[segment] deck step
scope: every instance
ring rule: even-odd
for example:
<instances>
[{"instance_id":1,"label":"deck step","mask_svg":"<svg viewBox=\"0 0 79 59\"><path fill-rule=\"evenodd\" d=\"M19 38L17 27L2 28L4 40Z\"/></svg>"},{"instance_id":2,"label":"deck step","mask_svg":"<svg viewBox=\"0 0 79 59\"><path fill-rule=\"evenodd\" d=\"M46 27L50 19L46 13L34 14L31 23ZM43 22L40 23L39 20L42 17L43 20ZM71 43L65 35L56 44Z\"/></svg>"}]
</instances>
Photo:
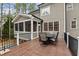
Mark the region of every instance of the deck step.
<instances>
[{"instance_id":1,"label":"deck step","mask_svg":"<svg viewBox=\"0 0 79 59\"><path fill-rule=\"evenodd\" d=\"M2 55L9 52L11 50L9 49L5 49L5 52L4 50L0 51L0 55Z\"/></svg>"}]
</instances>

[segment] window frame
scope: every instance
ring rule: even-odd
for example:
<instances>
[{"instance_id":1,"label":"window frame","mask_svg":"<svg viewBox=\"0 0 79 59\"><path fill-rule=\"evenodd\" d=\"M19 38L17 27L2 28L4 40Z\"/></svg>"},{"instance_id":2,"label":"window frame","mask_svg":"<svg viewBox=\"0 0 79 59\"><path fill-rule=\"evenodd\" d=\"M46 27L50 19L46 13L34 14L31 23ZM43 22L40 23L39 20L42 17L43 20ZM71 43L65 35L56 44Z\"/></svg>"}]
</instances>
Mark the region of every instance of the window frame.
<instances>
[{"instance_id":1,"label":"window frame","mask_svg":"<svg viewBox=\"0 0 79 59\"><path fill-rule=\"evenodd\" d=\"M67 11L69 11L73 10L73 3L67 3L67 7ZM72 6L70 10L70 6L68 4L72 4L70 5Z\"/></svg>"},{"instance_id":2,"label":"window frame","mask_svg":"<svg viewBox=\"0 0 79 59\"><path fill-rule=\"evenodd\" d=\"M19 27L18 29L19 24L18 23L14 23L14 31L18 31L19 31ZM16 30L15 26L16 27L15 25L17 24L17 30Z\"/></svg>"},{"instance_id":3,"label":"window frame","mask_svg":"<svg viewBox=\"0 0 79 59\"><path fill-rule=\"evenodd\" d=\"M25 32L30 32L31 32L31 21L25 21L24 25L25 23ZM30 30L28 31L28 28L27 31L26 30L26 22L30 22Z\"/></svg>"},{"instance_id":4,"label":"window frame","mask_svg":"<svg viewBox=\"0 0 79 59\"><path fill-rule=\"evenodd\" d=\"M55 30L54 29L54 24L53 23L55 22L49 22L48 26L48 30L51 31ZM52 30L50 30L50 23L52 23Z\"/></svg>"},{"instance_id":5,"label":"window frame","mask_svg":"<svg viewBox=\"0 0 79 59\"><path fill-rule=\"evenodd\" d=\"M18 27L19 25L19 31L22 32L24 31L24 26L24 22L19 22L18 25L19 23ZM23 23L22 26L23 24L23 27L21 31L20 29L20 23Z\"/></svg>"},{"instance_id":6,"label":"window frame","mask_svg":"<svg viewBox=\"0 0 79 59\"><path fill-rule=\"evenodd\" d=\"M49 6L47 6L40 9L40 16L48 16L50 15L51 8L50 10L51 7ZM46 14L47 15L43 15L47 8L49 8L49 11L47 11L48 13L48 15ZM43 10L43 11L42 12L42 10Z\"/></svg>"},{"instance_id":7,"label":"window frame","mask_svg":"<svg viewBox=\"0 0 79 59\"><path fill-rule=\"evenodd\" d=\"M73 29L77 29L77 24L77 20L72 20L70 24L70 28ZM75 23L76 27L76 28L72 28L72 22L75 21L76 21L76 25Z\"/></svg>"},{"instance_id":8,"label":"window frame","mask_svg":"<svg viewBox=\"0 0 79 59\"><path fill-rule=\"evenodd\" d=\"M44 22L43 24L43 29L45 32L49 31L48 27L49 28L48 26L48 22ZM46 26L44 24L47 23L47 29L46 31L44 27Z\"/></svg>"},{"instance_id":9,"label":"window frame","mask_svg":"<svg viewBox=\"0 0 79 59\"><path fill-rule=\"evenodd\" d=\"M60 31L60 22L59 21L54 21L54 22L58 22L59 23L59 26L58 26L59 28L58 31ZM53 31L57 31L57 30L54 29ZM55 26L53 25L55 27ZM54 23L55 24L55 23Z\"/></svg>"},{"instance_id":10,"label":"window frame","mask_svg":"<svg viewBox=\"0 0 79 59\"><path fill-rule=\"evenodd\" d=\"M54 28L54 22L59 22L59 30L58 30L60 33L60 21L58 20L56 21L52 21L53 23L53 30L51 31L49 31L49 27L49 22L44 22L43 25L43 31L45 32L50 32L55 31ZM47 23L47 28L48 30L46 31L44 29L44 23Z\"/></svg>"}]
</instances>

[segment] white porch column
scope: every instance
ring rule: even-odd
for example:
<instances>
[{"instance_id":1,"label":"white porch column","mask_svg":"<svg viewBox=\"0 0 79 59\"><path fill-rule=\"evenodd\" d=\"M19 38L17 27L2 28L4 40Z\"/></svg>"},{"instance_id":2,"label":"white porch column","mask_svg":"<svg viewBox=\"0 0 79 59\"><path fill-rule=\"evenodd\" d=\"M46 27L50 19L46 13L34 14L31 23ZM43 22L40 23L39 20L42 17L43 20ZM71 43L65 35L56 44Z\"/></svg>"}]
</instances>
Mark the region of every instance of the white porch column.
<instances>
[{"instance_id":1,"label":"white porch column","mask_svg":"<svg viewBox=\"0 0 79 59\"><path fill-rule=\"evenodd\" d=\"M37 23L37 38L38 36L38 31L39 33L38 28L38 20Z\"/></svg>"},{"instance_id":2,"label":"white porch column","mask_svg":"<svg viewBox=\"0 0 79 59\"><path fill-rule=\"evenodd\" d=\"M33 38L33 19L31 19L31 41Z\"/></svg>"},{"instance_id":3,"label":"white porch column","mask_svg":"<svg viewBox=\"0 0 79 59\"><path fill-rule=\"evenodd\" d=\"M79 37L77 37L78 41L78 47L77 56L79 56Z\"/></svg>"},{"instance_id":4,"label":"white porch column","mask_svg":"<svg viewBox=\"0 0 79 59\"><path fill-rule=\"evenodd\" d=\"M17 34L17 44L19 47L19 31Z\"/></svg>"},{"instance_id":5,"label":"white porch column","mask_svg":"<svg viewBox=\"0 0 79 59\"><path fill-rule=\"evenodd\" d=\"M67 31L67 49L69 46L69 33Z\"/></svg>"}]
</instances>

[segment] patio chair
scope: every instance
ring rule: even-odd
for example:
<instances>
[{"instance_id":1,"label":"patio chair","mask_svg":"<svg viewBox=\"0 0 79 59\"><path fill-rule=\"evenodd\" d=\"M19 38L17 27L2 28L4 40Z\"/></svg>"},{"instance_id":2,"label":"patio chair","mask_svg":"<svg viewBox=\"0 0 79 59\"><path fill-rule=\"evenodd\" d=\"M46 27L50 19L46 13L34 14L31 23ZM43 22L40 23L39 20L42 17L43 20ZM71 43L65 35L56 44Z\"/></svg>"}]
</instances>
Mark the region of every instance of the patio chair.
<instances>
[{"instance_id":1,"label":"patio chair","mask_svg":"<svg viewBox=\"0 0 79 59\"><path fill-rule=\"evenodd\" d=\"M46 45L47 43L46 33L39 33L39 41L42 42L44 42L42 43Z\"/></svg>"},{"instance_id":2,"label":"patio chair","mask_svg":"<svg viewBox=\"0 0 79 59\"><path fill-rule=\"evenodd\" d=\"M54 44L56 45L58 41L58 37L59 33L58 31L57 34L55 38L53 39L55 39Z\"/></svg>"}]
</instances>

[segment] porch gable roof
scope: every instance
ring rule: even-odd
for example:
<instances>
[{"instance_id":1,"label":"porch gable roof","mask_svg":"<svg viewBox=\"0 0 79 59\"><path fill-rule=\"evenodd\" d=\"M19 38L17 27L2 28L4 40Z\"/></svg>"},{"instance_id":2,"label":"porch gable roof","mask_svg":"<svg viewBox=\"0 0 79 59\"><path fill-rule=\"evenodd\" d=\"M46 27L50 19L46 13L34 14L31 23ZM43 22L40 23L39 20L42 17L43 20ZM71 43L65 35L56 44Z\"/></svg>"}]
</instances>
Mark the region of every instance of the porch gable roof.
<instances>
[{"instance_id":1,"label":"porch gable roof","mask_svg":"<svg viewBox=\"0 0 79 59\"><path fill-rule=\"evenodd\" d=\"M20 18L21 17L26 17L27 19L31 19L32 17L32 15L20 14L19 14L11 21L14 22Z\"/></svg>"},{"instance_id":2,"label":"porch gable roof","mask_svg":"<svg viewBox=\"0 0 79 59\"><path fill-rule=\"evenodd\" d=\"M42 19L32 14L30 15L22 14L17 15L12 21L13 22L14 22L20 18L21 17L27 17L25 18L30 19L35 18L40 20L38 21L44 21Z\"/></svg>"}]
</instances>

